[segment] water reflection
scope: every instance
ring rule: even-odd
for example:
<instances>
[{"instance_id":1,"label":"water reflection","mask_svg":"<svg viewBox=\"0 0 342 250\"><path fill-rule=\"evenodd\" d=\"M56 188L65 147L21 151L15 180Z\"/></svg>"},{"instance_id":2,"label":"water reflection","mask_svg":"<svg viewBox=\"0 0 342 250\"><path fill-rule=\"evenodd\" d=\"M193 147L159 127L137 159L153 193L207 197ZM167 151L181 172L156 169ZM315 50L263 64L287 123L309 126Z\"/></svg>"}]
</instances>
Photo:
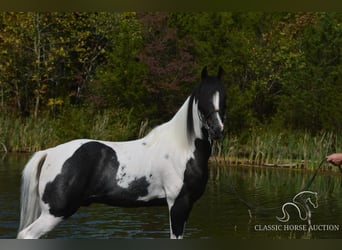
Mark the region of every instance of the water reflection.
<instances>
[{"instance_id":1,"label":"water reflection","mask_svg":"<svg viewBox=\"0 0 342 250\"><path fill-rule=\"evenodd\" d=\"M318 193L318 209L312 209L312 225L332 225L336 228L327 231L327 227L318 227L319 231L309 233L305 230L290 230L292 225L306 225L306 221L300 220L297 209L293 209L289 211L291 218L288 223L281 223L275 218L282 215L281 206L285 203L292 200L294 196L306 186L313 173L300 170L277 169L267 168L232 167L228 168L214 168L211 176L215 176L215 180L222 190L231 190L230 195L236 197L235 203L236 207L231 209L231 213L236 215L236 226L241 229L235 231L234 237L228 236L228 238L308 238L342 238L342 214L341 210L342 202L341 187L342 179L340 174L333 175L326 173L319 174L309 189ZM238 198L242 198L249 203L257 210L249 220L243 217L243 211L247 214L248 208L240 203ZM255 230L258 225L264 226L275 225L280 225L284 227L283 230L266 230ZM242 227L248 224L248 230ZM214 173L219 170L221 173Z\"/></svg>"},{"instance_id":2,"label":"water reflection","mask_svg":"<svg viewBox=\"0 0 342 250\"><path fill-rule=\"evenodd\" d=\"M306 222L299 219L295 210L289 210L291 217L288 223L280 223L275 217L283 215L280 207L287 201L291 201L295 194L304 188L313 173L300 170L296 170L250 167L236 167L212 166L210 173L210 177L206 191L203 197L195 204L186 227L185 238L233 239L252 238L272 238L276 239L309 238L342 238L342 198L342 178L340 174L323 173L318 175L309 190L318 192L318 209L312 209L312 225L336 225L341 227L337 230L326 230L321 226L320 230L308 232L304 230L290 230L292 226L304 227ZM96 204L88 207L81 208L73 217L63 223L46 237L51 238L169 238L169 222L167 208L162 207L148 208L119 208ZM0 238L15 238L19 220L19 199L20 175L23 167L29 156L25 155L9 155L0 162ZM262 208L250 217L247 206L238 199L243 199L255 207ZM286 224L289 230L284 230ZM264 208L278 208L268 210Z\"/></svg>"}]
</instances>

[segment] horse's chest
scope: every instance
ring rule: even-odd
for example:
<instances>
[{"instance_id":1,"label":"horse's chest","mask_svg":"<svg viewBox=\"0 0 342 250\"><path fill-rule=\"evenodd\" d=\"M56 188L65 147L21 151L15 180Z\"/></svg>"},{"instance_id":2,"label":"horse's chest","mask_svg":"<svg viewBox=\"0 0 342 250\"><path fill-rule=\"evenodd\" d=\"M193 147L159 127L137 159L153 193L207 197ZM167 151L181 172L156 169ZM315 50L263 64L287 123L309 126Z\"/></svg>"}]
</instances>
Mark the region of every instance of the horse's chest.
<instances>
[{"instance_id":1,"label":"horse's chest","mask_svg":"<svg viewBox=\"0 0 342 250\"><path fill-rule=\"evenodd\" d=\"M196 140L195 143L196 148L194 152L194 157L187 161L186 166L184 173L184 177L183 186L181 192L182 195L186 195L190 199L194 201L198 199L204 193L208 178L208 161L210 154L210 146L206 141Z\"/></svg>"},{"instance_id":2,"label":"horse's chest","mask_svg":"<svg viewBox=\"0 0 342 250\"><path fill-rule=\"evenodd\" d=\"M171 203L180 196L187 196L190 200L195 201L200 198L204 191L207 183L208 177L208 172L207 163L204 162L200 164L194 158L190 158L187 162L183 164L183 167L180 167L175 170L171 167L169 171L165 171L164 180L164 188L166 192L167 197Z\"/></svg>"},{"instance_id":3,"label":"horse's chest","mask_svg":"<svg viewBox=\"0 0 342 250\"><path fill-rule=\"evenodd\" d=\"M186 169L184 173L184 186L183 191L187 193L190 196L195 199L198 199L203 193L205 189L207 183L208 177L208 171L207 162L196 162L196 160L192 159L187 163Z\"/></svg>"}]
</instances>

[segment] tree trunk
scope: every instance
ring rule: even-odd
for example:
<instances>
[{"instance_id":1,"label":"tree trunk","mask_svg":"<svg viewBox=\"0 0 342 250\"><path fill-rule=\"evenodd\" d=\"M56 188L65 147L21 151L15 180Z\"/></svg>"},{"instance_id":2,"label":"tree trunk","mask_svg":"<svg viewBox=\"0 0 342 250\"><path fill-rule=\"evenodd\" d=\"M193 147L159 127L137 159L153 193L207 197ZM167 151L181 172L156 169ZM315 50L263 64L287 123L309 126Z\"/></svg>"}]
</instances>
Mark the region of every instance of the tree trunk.
<instances>
[{"instance_id":1,"label":"tree trunk","mask_svg":"<svg viewBox=\"0 0 342 250\"><path fill-rule=\"evenodd\" d=\"M4 87L5 86L1 85L1 106L3 109L4 105Z\"/></svg>"},{"instance_id":2,"label":"tree trunk","mask_svg":"<svg viewBox=\"0 0 342 250\"><path fill-rule=\"evenodd\" d=\"M36 97L34 111L34 119L36 120L38 116L38 112L40 103L41 80L40 72L41 56L41 41L40 18L39 13L35 13L34 20L35 35L34 38L34 49L36 56L36 70L35 74L36 80Z\"/></svg>"}]
</instances>

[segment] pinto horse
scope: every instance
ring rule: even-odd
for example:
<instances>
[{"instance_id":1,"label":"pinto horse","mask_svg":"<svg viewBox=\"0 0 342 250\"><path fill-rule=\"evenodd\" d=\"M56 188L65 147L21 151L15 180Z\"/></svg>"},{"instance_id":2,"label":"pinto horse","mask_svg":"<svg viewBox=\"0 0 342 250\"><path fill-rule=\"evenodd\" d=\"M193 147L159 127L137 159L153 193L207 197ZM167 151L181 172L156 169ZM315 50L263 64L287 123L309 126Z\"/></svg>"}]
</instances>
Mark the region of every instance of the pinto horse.
<instances>
[{"instance_id":1,"label":"pinto horse","mask_svg":"<svg viewBox=\"0 0 342 250\"><path fill-rule=\"evenodd\" d=\"M217 76L209 76L206 67L202 71L200 84L187 99L171 120L155 128L145 137L137 140L122 142L116 142L85 139L75 140L35 153L25 166L22 175L21 200L21 218L17 238L39 238L50 231L61 222L71 216L82 206L87 206L93 203L101 203L113 206L131 207L146 206L167 206L169 210L170 232L170 238L183 238L184 227L194 203L203 195L208 179L208 160L211 154L212 141L223 136L226 95L222 79L223 70L220 66Z\"/></svg>"}]
</instances>

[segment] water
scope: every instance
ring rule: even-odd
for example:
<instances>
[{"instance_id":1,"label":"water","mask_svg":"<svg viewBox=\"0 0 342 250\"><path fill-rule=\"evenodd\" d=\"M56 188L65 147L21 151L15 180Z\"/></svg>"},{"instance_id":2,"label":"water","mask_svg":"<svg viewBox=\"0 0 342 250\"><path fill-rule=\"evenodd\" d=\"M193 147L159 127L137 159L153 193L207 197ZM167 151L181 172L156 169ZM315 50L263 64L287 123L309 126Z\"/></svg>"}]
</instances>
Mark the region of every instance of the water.
<instances>
[{"instance_id":1,"label":"water","mask_svg":"<svg viewBox=\"0 0 342 250\"><path fill-rule=\"evenodd\" d=\"M301 221L295 208L289 207L290 220L285 223L278 221L276 216L282 216L281 206L292 199L306 184L313 173L299 170L280 169L251 167L221 167L211 167L209 182L205 194L195 205L188 221L184 237L196 239L233 239L256 238L288 239L301 238L342 238L342 176L338 173L333 174L324 173L317 176L310 189L318 193L318 207L309 209L312 211L311 223L315 228L308 232L307 221ZM47 238L80 238L123 239L138 238L142 239L163 238L169 238L169 223L167 207L143 208L118 208L98 204L82 208L71 218L60 224L57 228L47 235ZM8 155L2 159L0 154L0 238L12 238L16 236L19 220L20 174L30 155ZM268 208L277 208L266 212L249 215L247 207L238 198L243 199L257 207Z\"/></svg>"}]
</instances>

